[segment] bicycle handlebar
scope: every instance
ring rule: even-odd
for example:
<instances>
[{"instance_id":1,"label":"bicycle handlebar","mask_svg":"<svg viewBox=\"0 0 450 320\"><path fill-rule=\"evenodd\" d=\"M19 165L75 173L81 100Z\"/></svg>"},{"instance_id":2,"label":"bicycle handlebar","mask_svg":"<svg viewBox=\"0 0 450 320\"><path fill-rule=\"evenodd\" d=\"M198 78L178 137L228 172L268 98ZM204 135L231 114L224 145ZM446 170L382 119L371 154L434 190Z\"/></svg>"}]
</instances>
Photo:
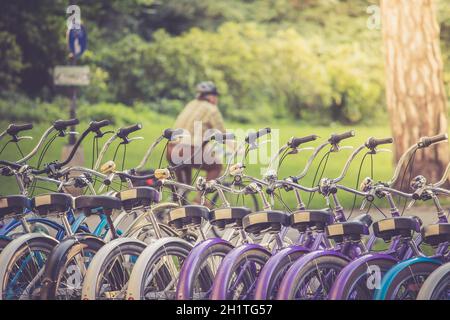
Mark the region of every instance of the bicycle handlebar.
<instances>
[{"instance_id":1,"label":"bicycle handlebar","mask_svg":"<svg viewBox=\"0 0 450 320\"><path fill-rule=\"evenodd\" d=\"M33 128L33 124L29 123L25 124L20 124L22 125L16 124L10 124L6 130L6 133L12 136L16 136L19 132L23 131L30 130Z\"/></svg>"},{"instance_id":2,"label":"bicycle handlebar","mask_svg":"<svg viewBox=\"0 0 450 320\"><path fill-rule=\"evenodd\" d=\"M79 124L79 120L75 118L74 119L64 120L58 120L54 121L53 126L54 129L59 131L63 131L67 129L67 127L72 126L78 125Z\"/></svg>"},{"instance_id":3,"label":"bicycle handlebar","mask_svg":"<svg viewBox=\"0 0 450 320\"><path fill-rule=\"evenodd\" d=\"M394 142L393 138L383 138L379 139L372 137L371 137L366 141L365 146L370 149L375 149L377 146L385 144L390 144Z\"/></svg>"},{"instance_id":4,"label":"bicycle handlebar","mask_svg":"<svg viewBox=\"0 0 450 320\"><path fill-rule=\"evenodd\" d=\"M351 130L342 134L332 134L328 141L329 143L333 145L337 144L343 140L346 139L350 138L355 136L355 131L353 130Z\"/></svg>"},{"instance_id":5,"label":"bicycle handlebar","mask_svg":"<svg viewBox=\"0 0 450 320\"><path fill-rule=\"evenodd\" d=\"M228 133L215 133L210 139L215 141L219 143L224 143L228 140L234 140L235 138L235 134L230 132L226 132Z\"/></svg>"},{"instance_id":6,"label":"bicycle handlebar","mask_svg":"<svg viewBox=\"0 0 450 320\"><path fill-rule=\"evenodd\" d=\"M330 144L332 145L336 145L341 141L350 137L354 136L355 132L352 130L342 134L332 134L330 138L328 140L317 147L316 148L313 153L309 158L303 170L296 178L298 180L302 179L307 173L312 164L313 161L317 156L321 150L325 147Z\"/></svg>"},{"instance_id":7,"label":"bicycle handlebar","mask_svg":"<svg viewBox=\"0 0 450 320\"><path fill-rule=\"evenodd\" d=\"M142 129L142 125L140 123L129 126L120 128L117 132L116 134L117 136L118 137L122 139L126 139L128 135L132 133L141 129Z\"/></svg>"},{"instance_id":8,"label":"bicycle handlebar","mask_svg":"<svg viewBox=\"0 0 450 320\"><path fill-rule=\"evenodd\" d=\"M18 170L23 166L17 163L5 160L0 160L0 165L6 166L11 168L15 170Z\"/></svg>"},{"instance_id":9,"label":"bicycle handlebar","mask_svg":"<svg viewBox=\"0 0 450 320\"><path fill-rule=\"evenodd\" d=\"M424 137L420 138L418 143L412 146L407 150L403 154L400 158L395 168L393 176L389 182L386 183L392 187L396 182L400 174L400 171L403 166L403 163L418 149L422 149L430 146L433 144L444 141L448 139L448 134L441 134L431 137Z\"/></svg>"},{"instance_id":10,"label":"bicycle handlebar","mask_svg":"<svg viewBox=\"0 0 450 320\"><path fill-rule=\"evenodd\" d=\"M259 138L270 133L271 133L271 128L267 127L259 130L257 132L253 132L249 133L245 140L246 143L253 143Z\"/></svg>"},{"instance_id":11,"label":"bicycle handlebar","mask_svg":"<svg viewBox=\"0 0 450 320\"><path fill-rule=\"evenodd\" d=\"M430 146L433 144L444 141L448 139L448 134L444 133L446 134L440 134L435 136L429 137L424 137L420 138L418 145L417 143L418 148L425 148Z\"/></svg>"},{"instance_id":12,"label":"bicycle handlebar","mask_svg":"<svg viewBox=\"0 0 450 320\"><path fill-rule=\"evenodd\" d=\"M110 121L108 120L102 120L100 121L91 121L87 130L88 131L92 132L99 133L99 130L103 127L110 125Z\"/></svg>"},{"instance_id":13,"label":"bicycle handlebar","mask_svg":"<svg viewBox=\"0 0 450 320\"><path fill-rule=\"evenodd\" d=\"M442 185L448 180L450 172L450 162L447 166L443 175L439 181L431 185L434 187L438 187Z\"/></svg>"},{"instance_id":14,"label":"bicycle handlebar","mask_svg":"<svg viewBox=\"0 0 450 320\"><path fill-rule=\"evenodd\" d=\"M182 129L174 129L169 128L165 129L162 135L164 138L170 141L171 141L175 138L174 137L182 135L184 130Z\"/></svg>"},{"instance_id":15,"label":"bicycle handlebar","mask_svg":"<svg viewBox=\"0 0 450 320\"><path fill-rule=\"evenodd\" d=\"M319 137L316 135L311 135L303 137L300 138L292 137L290 141L288 142L288 146L292 148L296 148L302 144L313 141L314 141Z\"/></svg>"}]
</instances>

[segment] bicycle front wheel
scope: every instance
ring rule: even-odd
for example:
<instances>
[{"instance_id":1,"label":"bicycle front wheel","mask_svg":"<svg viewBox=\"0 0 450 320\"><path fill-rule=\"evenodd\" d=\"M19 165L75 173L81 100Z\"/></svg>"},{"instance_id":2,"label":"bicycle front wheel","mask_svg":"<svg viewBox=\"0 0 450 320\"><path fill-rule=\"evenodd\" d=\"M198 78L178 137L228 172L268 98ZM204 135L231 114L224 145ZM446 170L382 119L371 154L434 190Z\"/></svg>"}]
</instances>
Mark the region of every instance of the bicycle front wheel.
<instances>
[{"instance_id":1,"label":"bicycle front wheel","mask_svg":"<svg viewBox=\"0 0 450 320\"><path fill-rule=\"evenodd\" d=\"M158 300L175 299L176 286L178 281L180 270L187 256L192 249L192 245L188 241L173 237L158 240L147 247L139 258L131 274L127 294L127 299L134 300Z\"/></svg>"},{"instance_id":2,"label":"bicycle front wheel","mask_svg":"<svg viewBox=\"0 0 450 320\"><path fill-rule=\"evenodd\" d=\"M253 298L257 279L263 267L271 255L267 250L260 246L255 244L246 244L232 250L223 260L217 272L211 291L211 300L245 300Z\"/></svg>"},{"instance_id":3,"label":"bicycle front wheel","mask_svg":"<svg viewBox=\"0 0 450 320\"><path fill-rule=\"evenodd\" d=\"M425 281L422 286L417 297L418 300L450 300L450 263L447 263L436 269Z\"/></svg>"},{"instance_id":4,"label":"bicycle front wheel","mask_svg":"<svg viewBox=\"0 0 450 320\"><path fill-rule=\"evenodd\" d=\"M419 257L404 261L398 264L387 273L382 280L380 289L376 291L375 298L378 300L413 300L417 299L418 294L422 286L429 275L441 265L439 261L434 259Z\"/></svg>"},{"instance_id":5,"label":"bicycle front wheel","mask_svg":"<svg viewBox=\"0 0 450 320\"><path fill-rule=\"evenodd\" d=\"M22 300L39 299L44 270L45 265L52 250L58 243L54 238L40 234L26 234L14 240L5 248L0 256L0 280L1 278L0 295L1 299L8 300Z\"/></svg>"},{"instance_id":6,"label":"bicycle front wheel","mask_svg":"<svg viewBox=\"0 0 450 320\"><path fill-rule=\"evenodd\" d=\"M223 259L223 258L235 247L226 241L219 238L212 238L204 241L196 246L189 254L181 269L178 282L176 299L181 300L201 300L209 298L214 279L217 273L217 271Z\"/></svg>"},{"instance_id":7,"label":"bicycle front wheel","mask_svg":"<svg viewBox=\"0 0 450 320\"><path fill-rule=\"evenodd\" d=\"M112 241L102 247L93 258L87 270L82 289L82 299L87 300L117 300L124 299L126 292L131 272L139 256L146 247L145 243L136 239L120 238Z\"/></svg>"},{"instance_id":8,"label":"bicycle front wheel","mask_svg":"<svg viewBox=\"0 0 450 320\"><path fill-rule=\"evenodd\" d=\"M314 256L315 252L304 256L291 266L282 280L277 297L278 300L323 300L327 299L331 287L340 271L348 264L347 260L339 256L329 255Z\"/></svg>"}]
</instances>

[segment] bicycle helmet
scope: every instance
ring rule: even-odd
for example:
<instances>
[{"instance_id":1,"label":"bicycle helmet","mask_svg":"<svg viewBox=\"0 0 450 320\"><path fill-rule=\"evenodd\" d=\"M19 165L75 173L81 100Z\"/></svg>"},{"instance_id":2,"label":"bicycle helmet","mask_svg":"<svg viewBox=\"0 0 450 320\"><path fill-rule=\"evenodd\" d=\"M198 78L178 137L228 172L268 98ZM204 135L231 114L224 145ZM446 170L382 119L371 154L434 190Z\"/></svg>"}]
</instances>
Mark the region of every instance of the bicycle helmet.
<instances>
[{"instance_id":1,"label":"bicycle helmet","mask_svg":"<svg viewBox=\"0 0 450 320\"><path fill-rule=\"evenodd\" d=\"M219 95L219 93L216 86L215 85L212 81L203 81L205 82L200 82L196 87L197 96L202 96L208 94Z\"/></svg>"}]
</instances>

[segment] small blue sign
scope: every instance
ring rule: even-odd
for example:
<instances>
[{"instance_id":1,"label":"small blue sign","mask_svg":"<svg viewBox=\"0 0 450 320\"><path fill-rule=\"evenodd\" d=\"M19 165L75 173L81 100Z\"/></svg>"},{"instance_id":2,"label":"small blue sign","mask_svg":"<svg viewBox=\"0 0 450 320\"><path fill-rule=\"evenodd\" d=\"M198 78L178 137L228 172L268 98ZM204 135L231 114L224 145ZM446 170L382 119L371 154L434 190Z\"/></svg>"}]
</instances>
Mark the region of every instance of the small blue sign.
<instances>
[{"instance_id":1,"label":"small blue sign","mask_svg":"<svg viewBox=\"0 0 450 320\"><path fill-rule=\"evenodd\" d=\"M79 58L83 54L87 47L87 33L85 27L82 25L80 25L79 28L73 28L68 31L67 39L68 43L69 49L75 58Z\"/></svg>"}]
</instances>

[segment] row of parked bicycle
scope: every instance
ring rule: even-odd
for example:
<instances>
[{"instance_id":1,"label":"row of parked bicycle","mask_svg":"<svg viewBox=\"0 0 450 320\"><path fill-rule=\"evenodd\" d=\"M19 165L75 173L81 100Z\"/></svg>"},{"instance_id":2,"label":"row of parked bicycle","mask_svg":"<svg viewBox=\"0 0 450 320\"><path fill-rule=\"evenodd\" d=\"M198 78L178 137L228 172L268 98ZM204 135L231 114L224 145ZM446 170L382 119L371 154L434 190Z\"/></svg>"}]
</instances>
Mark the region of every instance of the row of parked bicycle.
<instances>
[{"instance_id":1,"label":"row of parked bicycle","mask_svg":"<svg viewBox=\"0 0 450 320\"><path fill-rule=\"evenodd\" d=\"M20 194L0 196L0 298L5 299L326 299L450 299L450 224L438 197L450 195L443 186L448 180L450 164L439 182L430 183L422 175L411 179L409 193L395 188L404 177L417 151L447 140L447 134L422 138L407 150L398 163L390 182L377 182L373 177L365 178L359 190L340 184L358 154L373 156L382 150L379 146L393 143L391 138L382 139L370 138L350 154L338 178L320 177L312 187L301 184L318 156L323 155L316 171L323 171L329 155L341 151L341 142L354 136L354 131L332 135L313 149L302 146L318 139L315 135L291 139L273 156L263 177L252 177L245 172L245 161L247 153L271 137L269 128L250 133L237 147L220 178L208 181L200 176L190 185L177 182L173 174L189 161L153 170L145 169L150 156L159 144L178 140L183 134L183 130L167 129L151 144L137 168L118 170L115 161L119 147L125 148L133 139L128 136L142 128L139 124L112 131L104 131L110 121L92 121L78 139L66 160L42 164L44 156L55 139L70 134L69 128L78 124L78 120L56 120L43 134L36 146L26 155L15 161L0 160L0 171L5 183L13 184L10 177L14 177ZM395 196L413 201L430 201L434 202L436 223L425 225L416 216L404 216L397 206ZM309 149L313 150L300 174L280 179L277 172L286 157ZM8 145L15 144L21 153L20 142L28 138L21 133L32 128L32 124L18 125L12 124L0 135L1 153L8 149L7 159L12 159ZM361 197L366 212L350 220L337 197L342 191ZM69 165L78 149L89 135L93 136L93 161L91 168ZM369 209L376 207L375 199L385 199L390 211L383 219L374 222ZM325 199L326 210L309 209L302 198L316 192ZM216 132L204 138L204 143L220 144L235 138L233 134ZM102 164L107 151L115 140L119 141L113 159ZM290 208L282 199L283 193L294 193L297 204ZM201 204L190 203L193 194L201 194ZM98 141L106 135L110 135L99 152ZM387 249L380 251L377 240L387 243ZM35 195L39 187L54 191ZM238 154L244 154L243 161L237 162ZM424 253L424 244L433 249ZM274 209L274 204L285 208L281 210ZM33 166L29 163L38 154Z\"/></svg>"}]
</instances>

